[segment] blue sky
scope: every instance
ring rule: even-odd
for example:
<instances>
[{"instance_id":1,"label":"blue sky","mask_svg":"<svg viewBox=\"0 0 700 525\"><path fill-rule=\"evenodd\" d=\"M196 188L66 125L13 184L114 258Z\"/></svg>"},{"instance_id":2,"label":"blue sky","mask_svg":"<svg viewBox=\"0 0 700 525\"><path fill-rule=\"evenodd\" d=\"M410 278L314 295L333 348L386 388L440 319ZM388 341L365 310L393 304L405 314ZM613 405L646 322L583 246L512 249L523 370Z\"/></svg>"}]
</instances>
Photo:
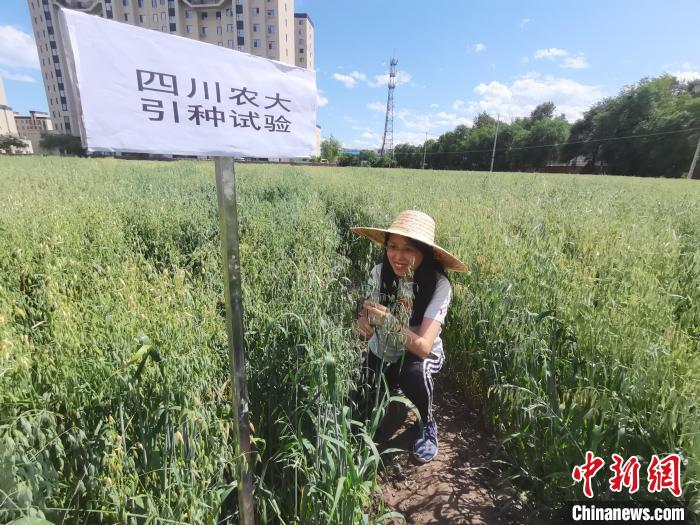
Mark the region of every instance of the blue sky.
<instances>
[{"instance_id":1,"label":"blue sky","mask_svg":"<svg viewBox=\"0 0 700 525\"><path fill-rule=\"evenodd\" d=\"M551 99L572 122L593 103L644 77L670 72L688 78L700 78L700 3L696 0L655 1L628 0L572 2L564 1L443 1L295 0L295 12L307 12L315 24L317 83L319 94L318 120L324 137L334 134L348 148L379 147L384 124L388 62L393 53L399 61L399 82L395 91L394 142L422 143L426 135L433 138L459 124L470 124L474 116L484 110L508 120L528 113L539 103ZM23 114L32 109L48 109L34 46L26 0L2 0L0 11L0 66L10 107Z\"/></svg>"}]
</instances>

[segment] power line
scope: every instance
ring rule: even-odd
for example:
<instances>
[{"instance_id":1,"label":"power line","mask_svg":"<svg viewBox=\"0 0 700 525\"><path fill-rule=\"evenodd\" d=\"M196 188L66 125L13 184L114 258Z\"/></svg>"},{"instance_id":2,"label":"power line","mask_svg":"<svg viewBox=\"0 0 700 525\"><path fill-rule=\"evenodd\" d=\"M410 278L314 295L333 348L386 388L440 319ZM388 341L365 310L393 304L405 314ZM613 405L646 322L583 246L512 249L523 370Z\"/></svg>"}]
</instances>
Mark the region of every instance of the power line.
<instances>
[{"instance_id":1,"label":"power line","mask_svg":"<svg viewBox=\"0 0 700 525\"><path fill-rule=\"evenodd\" d=\"M557 147L566 145L587 144L601 142L645 138L698 131L700 131L700 127L690 128L680 130L676 130L644 134L631 135L619 137L610 137L597 139L593 139L581 141L575 141L542 145L524 146L511 147L493 150L469 150L449 151L427 152L428 155L447 154L485 153L492 153L492 151L502 152L520 150ZM407 153L398 154L414 154L413 152Z\"/></svg>"}]
</instances>

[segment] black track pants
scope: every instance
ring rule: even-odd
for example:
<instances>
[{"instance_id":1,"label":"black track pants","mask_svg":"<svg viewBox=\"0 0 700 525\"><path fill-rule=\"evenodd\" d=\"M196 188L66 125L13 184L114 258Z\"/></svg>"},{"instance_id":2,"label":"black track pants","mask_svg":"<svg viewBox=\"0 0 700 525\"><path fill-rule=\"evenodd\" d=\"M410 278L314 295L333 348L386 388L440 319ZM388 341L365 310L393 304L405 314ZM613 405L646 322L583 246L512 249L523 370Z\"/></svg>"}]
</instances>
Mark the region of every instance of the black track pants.
<instances>
[{"instance_id":1,"label":"black track pants","mask_svg":"<svg viewBox=\"0 0 700 525\"><path fill-rule=\"evenodd\" d=\"M382 366L387 385L391 393L397 393L399 389L418 409L423 423L432 420L433 376L441 369L444 359L442 355L430 354L426 359L421 359L406 351L404 359L396 363L384 363L372 353L367 351L366 366L370 382L374 383Z\"/></svg>"}]
</instances>

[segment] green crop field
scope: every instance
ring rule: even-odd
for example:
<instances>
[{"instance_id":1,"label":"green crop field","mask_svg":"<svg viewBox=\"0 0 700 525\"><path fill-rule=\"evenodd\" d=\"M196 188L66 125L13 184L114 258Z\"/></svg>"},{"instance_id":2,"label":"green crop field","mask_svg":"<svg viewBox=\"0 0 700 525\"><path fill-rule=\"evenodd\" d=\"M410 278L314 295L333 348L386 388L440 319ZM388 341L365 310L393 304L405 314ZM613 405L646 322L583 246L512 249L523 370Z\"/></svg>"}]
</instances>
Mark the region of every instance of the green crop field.
<instances>
[{"instance_id":1,"label":"green crop field","mask_svg":"<svg viewBox=\"0 0 700 525\"><path fill-rule=\"evenodd\" d=\"M570 474L588 449L610 462L611 453L641 458L643 499L671 497L644 493L646 468L652 455L682 454L682 502L700 514L700 186L697 181L584 176L239 165L238 172L244 306L255 458L255 497L260 523L372 523L386 517L377 493L380 457L371 439L377 420L358 418L347 400L357 376L361 344L353 333L354 306L367 272L380 251L348 232L351 225L387 225L402 208L420 209L435 216L439 243L465 260L471 272L451 277L454 293L445 333L446 375L480 403L484 417L499 441L505 480L516 487L525 506L544 514L566 500L581 499L581 487ZM237 514L235 456L213 162L124 162L112 159L0 158L0 521L41 514L54 523L218 523ZM602 500L634 498L608 493L607 475L596 477L593 488Z\"/></svg>"}]
</instances>

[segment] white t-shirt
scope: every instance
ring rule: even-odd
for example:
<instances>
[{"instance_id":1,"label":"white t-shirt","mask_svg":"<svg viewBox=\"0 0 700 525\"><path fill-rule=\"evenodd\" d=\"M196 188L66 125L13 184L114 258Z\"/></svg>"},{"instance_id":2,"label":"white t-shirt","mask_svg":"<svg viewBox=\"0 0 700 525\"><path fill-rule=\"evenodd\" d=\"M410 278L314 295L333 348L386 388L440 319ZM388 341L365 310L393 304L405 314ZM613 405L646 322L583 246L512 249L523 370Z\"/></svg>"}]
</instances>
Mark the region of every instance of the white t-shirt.
<instances>
[{"instance_id":1,"label":"white t-shirt","mask_svg":"<svg viewBox=\"0 0 700 525\"><path fill-rule=\"evenodd\" d=\"M376 327L369 343L369 349L378 357L392 363L397 362L405 350L397 338L388 333L381 327ZM435 291L425 310L424 317L436 320L443 325L451 299L451 286L448 279L443 274L438 274ZM375 302L380 302L381 274L382 262L371 270L368 282L370 299ZM431 353L443 356L443 345L440 337L442 326L434 342ZM420 325L411 325L410 329L417 333Z\"/></svg>"}]
</instances>

